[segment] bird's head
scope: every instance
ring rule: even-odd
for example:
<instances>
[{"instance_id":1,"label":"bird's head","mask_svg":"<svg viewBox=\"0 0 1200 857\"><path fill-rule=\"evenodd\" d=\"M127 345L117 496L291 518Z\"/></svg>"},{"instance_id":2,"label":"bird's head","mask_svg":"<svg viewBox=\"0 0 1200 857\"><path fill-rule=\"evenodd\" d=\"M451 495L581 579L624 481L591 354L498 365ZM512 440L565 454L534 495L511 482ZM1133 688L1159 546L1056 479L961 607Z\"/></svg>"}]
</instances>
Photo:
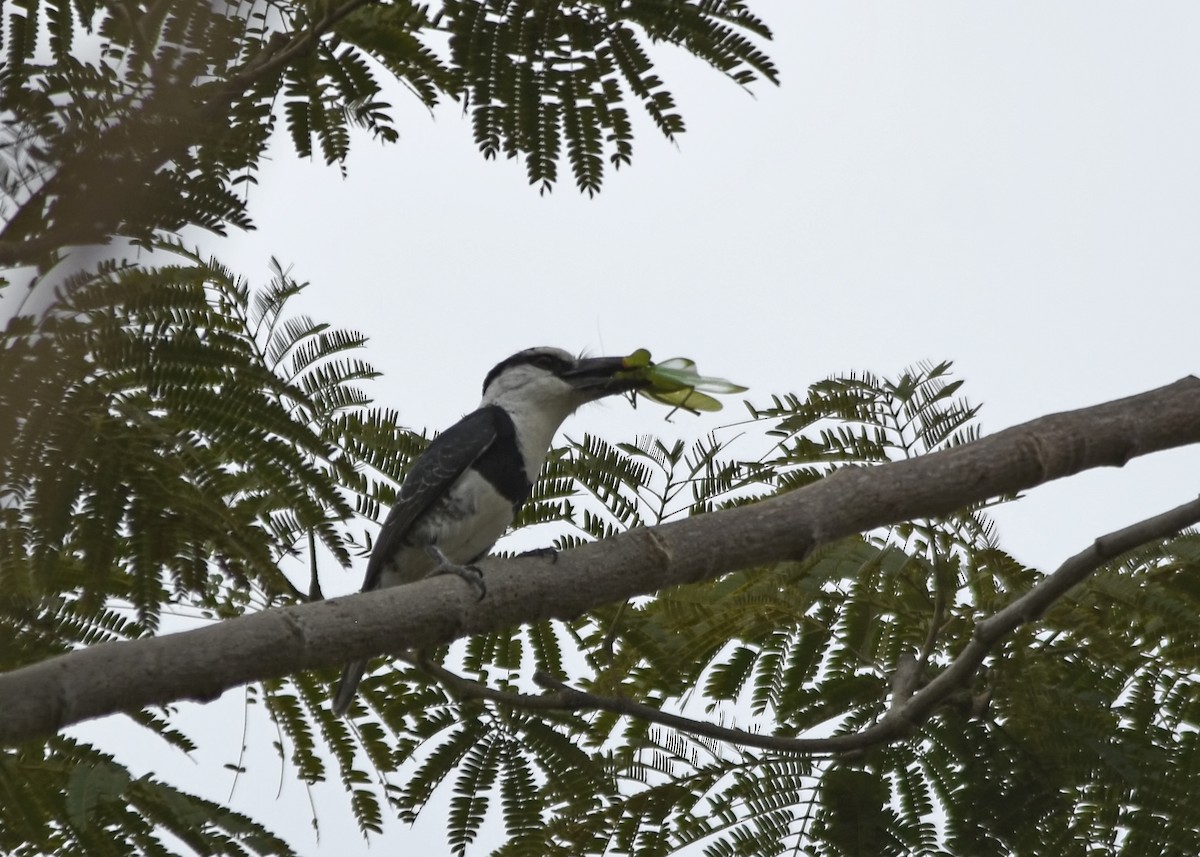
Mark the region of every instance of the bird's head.
<instances>
[{"instance_id":1,"label":"bird's head","mask_svg":"<svg viewBox=\"0 0 1200 857\"><path fill-rule=\"evenodd\" d=\"M521 351L498 364L488 373L483 386L483 404L522 409L532 407L550 408L568 413L583 404L609 395L627 392L645 385L645 381L622 376L626 366L623 357L575 357L561 348L537 347Z\"/></svg>"}]
</instances>

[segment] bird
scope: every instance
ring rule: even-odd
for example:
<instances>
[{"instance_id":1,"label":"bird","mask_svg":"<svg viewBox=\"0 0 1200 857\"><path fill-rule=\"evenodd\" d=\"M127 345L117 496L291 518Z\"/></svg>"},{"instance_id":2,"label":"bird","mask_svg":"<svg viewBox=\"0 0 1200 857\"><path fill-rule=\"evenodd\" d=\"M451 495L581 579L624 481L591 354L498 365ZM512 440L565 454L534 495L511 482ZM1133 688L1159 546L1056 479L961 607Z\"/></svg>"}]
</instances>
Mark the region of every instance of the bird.
<instances>
[{"instance_id":1,"label":"bird","mask_svg":"<svg viewBox=\"0 0 1200 857\"><path fill-rule=\"evenodd\" d=\"M383 524L369 558L362 587L363 592L414 582L437 573L453 572L484 591L482 575L471 565L483 558L505 532L529 496L558 428L579 406L608 396L632 391L643 385L621 357L575 357L561 348L537 347L520 351L497 364L485 377L480 406L437 436L414 461L399 490L397 500ZM346 664L333 699L333 713L344 716L352 703L367 663L363 659Z\"/></svg>"}]
</instances>

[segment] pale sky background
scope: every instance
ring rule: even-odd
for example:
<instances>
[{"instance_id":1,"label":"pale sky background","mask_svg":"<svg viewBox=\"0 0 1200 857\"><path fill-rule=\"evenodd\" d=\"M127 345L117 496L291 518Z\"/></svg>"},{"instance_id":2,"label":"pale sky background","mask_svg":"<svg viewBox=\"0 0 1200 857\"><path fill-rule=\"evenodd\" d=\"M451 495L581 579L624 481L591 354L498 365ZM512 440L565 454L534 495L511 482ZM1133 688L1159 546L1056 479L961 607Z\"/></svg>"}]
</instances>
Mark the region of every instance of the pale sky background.
<instances>
[{"instance_id":1,"label":"pale sky background","mask_svg":"<svg viewBox=\"0 0 1200 857\"><path fill-rule=\"evenodd\" d=\"M523 164L482 161L454 104L431 116L400 91L394 96L403 139L391 148L360 140L348 164L349 177L278 148L250 200L258 231L210 244L222 260L257 284L266 283L272 254L311 284L303 309L314 317L370 335L369 359L386 374L370 388L380 404L398 408L408 426L441 428L474 407L486 369L516 349L544 344L618 355L646 346L659 358L687 354L706 372L746 383L755 402L852 369L893 375L919 360L952 359L987 433L1048 413L1145 391L1197 371L1200 249L1200 5L1193 2L801 2L762 0L750 4L776 31L768 51L781 69L783 85L757 84L751 96L690 57L659 50L660 72L680 104L689 131L674 148L643 121L632 167L610 174L598 199L581 198L568 179L547 198L526 185ZM1025 562L1049 569L1102 534L1195 497L1200 450L1171 452L1042 488L997 515L1001 543ZM337 783L311 792L322 824L319 844L309 828L310 796L273 758L274 731L257 718L248 732L250 773L238 783L232 805L274 826L304 855L444 854L444 809L431 806L414 831L393 821L368 850L353 825L346 797ZM187 706L186 724L209 741L193 761L155 745L141 731L106 722L74 731L100 737L139 773L149 769L218 800L227 798L242 737L242 692L208 706ZM704 433L683 417L664 427L662 410L614 403L576 415L565 430L626 438L640 432ZM356 590L362 571L327 574L329 592ZM487 834L471 853L489 852Z\"/></svg>"}]
</instances>

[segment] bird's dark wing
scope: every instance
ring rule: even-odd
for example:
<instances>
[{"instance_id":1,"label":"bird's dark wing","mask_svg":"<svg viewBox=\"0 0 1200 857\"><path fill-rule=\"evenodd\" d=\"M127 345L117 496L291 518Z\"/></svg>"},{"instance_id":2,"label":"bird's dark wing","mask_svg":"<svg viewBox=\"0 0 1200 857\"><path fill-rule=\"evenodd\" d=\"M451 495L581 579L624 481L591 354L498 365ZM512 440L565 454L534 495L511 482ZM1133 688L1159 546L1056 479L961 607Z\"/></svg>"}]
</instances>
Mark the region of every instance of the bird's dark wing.
<instances>
[{"instance_id":1,"label":"bird's dark wing","mask_svg":"<svg viewBox=\"0 0 1200 857\"><path fill-rule=\"evenodd\" d=\"M371 554L362 589L367 592L377 585L384 566L399 549L415 521L449 490L450 486L495 442L499 432L496 408L488 407L472 412L435 438L427 449L417 458L402 485L397 500L382 527Z\"/></svg>"}]
</instances>

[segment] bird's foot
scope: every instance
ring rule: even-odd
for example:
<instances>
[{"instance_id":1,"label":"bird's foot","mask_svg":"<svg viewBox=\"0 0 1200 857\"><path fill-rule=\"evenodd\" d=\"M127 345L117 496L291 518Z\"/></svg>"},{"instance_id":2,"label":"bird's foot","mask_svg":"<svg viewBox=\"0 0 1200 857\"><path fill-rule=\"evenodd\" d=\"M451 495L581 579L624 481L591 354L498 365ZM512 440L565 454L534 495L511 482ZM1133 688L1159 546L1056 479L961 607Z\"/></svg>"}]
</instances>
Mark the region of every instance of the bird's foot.
<instances>
[{"instance_id":1,"label":"bird's foot","mask_svg":"<svg viewBox=\"0 0 1200 857\"><path fill-rule=\"evenodd\" d=\"M487 593L487 585L484 581L484 573L472 565L438 565L437 569L433 569L433 574L451 574L468 583L480 593L476 601L482 601Z\"/></svg>"},{"instance_id":2,"label":"bird's foot","mask_svg":"<svg viewBox=\"0 0 1200 857\"><path fill-rule=\"evenodd\" d=\"M478 591L478 602L485 597L487 591L481 570L473 565L460 565L451 561L437 546L430 545L429 552L439 563L428 576L434 576L446 574L452 574L459 577Z\"/></svg>"},{"instance_id":3,"label":"bird's foot","mask_svg":"<svg viewBox=\"0 0 1200 857\"><path fill-rule=\"evenodd\" d=\"M481 601L485 596L487 591L482 572L478 567L471 565L443 564L434 569L433 575L453 574L463 580L477 590L478 594L477 601Z\"/></svg>"},{"instance_id":4,"label":"bird's foot","mask_svg":"<svg viewBox=\"0 0 1200 857\"><path fill-rule=\"evenodd\" d=\"M543 547L525 551L517 555L518 558L539 558L548 559L551 564L557 563L559 551L556 547Z\"/></svg>"}]
</instances>

